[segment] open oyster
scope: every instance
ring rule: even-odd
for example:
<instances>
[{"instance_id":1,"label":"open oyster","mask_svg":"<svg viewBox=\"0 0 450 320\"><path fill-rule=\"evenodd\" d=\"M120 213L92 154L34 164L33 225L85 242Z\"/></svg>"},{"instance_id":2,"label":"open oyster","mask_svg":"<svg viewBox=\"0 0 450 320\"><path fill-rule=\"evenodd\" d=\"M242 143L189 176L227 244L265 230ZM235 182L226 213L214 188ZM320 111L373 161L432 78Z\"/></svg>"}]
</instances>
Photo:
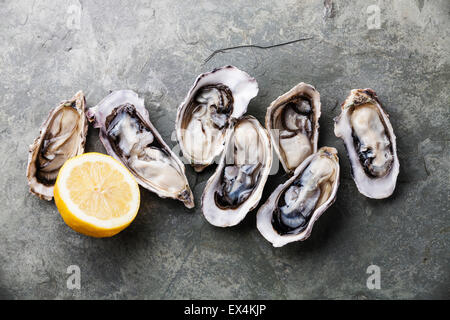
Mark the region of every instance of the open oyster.
<instances>
[{"instance_id":1,"label":"open oyster","mask_svg":"<svg viewBox=\"0 0 450 320\"><path fill-rule=\"evenodd\" d=\"M339 183L339 177L340 167L336 149L329 147L321 147L319 151L305 159L302 163L295 171L293 176L283 184L276 188L264 205L260 208L257 214L257 227L261 234L276 247L279 247L294 241L304 240L308 238L312 230L314 223L323 213L326 209L334 203Z\"/></svg>"},{"instance_id":2,"label":"open oyster","mask_svg":"<svg viewBox=\"0 0 450 320\"><path fill-rule=\"evenodd\" d=\"M136 178L140 185L164 198L168 197L180 200L189 208L194 207L193 195L190 189L185 173L185 169L183 164L170 149L150 121L148 113L144 105L144 100L138 97L136 93L130 90L119 90L111 93L98 104L87 111L87 116L90 122L94 122L94 127L99 128L101 141L109 154L124 164Z\"/></svg>"},{"instance_id":3,"label":"open oyster","mask_svg":"<svg viewBox=\"0 0 450 320\"><path fill-rule=\"evenodd\" d=\"M40 129L40 134L30 147L27 169L27 177L30 191L43 199L50 201L53 197L53 190L59 170L65 162L70 158L83 153L85 144L88 126L84 112L85 110L85 98L81 90L74 97L69 100L61 102L57 107L52 110Z\"/></svg>"},{"instance_id":4,"label":"open oyster","mask_svg":"<svg viewBox=\"0 0 450 320\"><path fill-rule=\"evenodd\" d=\"M341 107L341 113L339 117L335 118L335 135L343 140L346 147L351 166L351 173L359 191L367 197L379 199L389 197L394 191L399 170L399 162L397 157L396 142L396 138L387 114L383 109L375 93L372 89L353 89Z\"/></svg>"},{"instance_id":5,"label":"open oyster","mask_svg":"<svg viewBox=\"0 0 450 320\"><path fill-rule=\"evenodd\" d=\"M179 144L185 158L189 160L195 170L199 172L212 163L215 157L223 151L226 133L232 119L240 118L246 111L249 101L258 94L258 86L256 80L234 66L226 66L203 74L197 77L193 86L189 91L185 99L178 108L176 120L176 131Z\"/></svg>"},{"instance_id":6,"label":"open oyster","mask_svg":"<svg viewBox=\"0 0 450 320\"><path fill-rule=\"evenodd\" d=\"M215 173L208 181L202 197L202 208L205 218L213 225L221 227L234 226L244 219L247 213L256 207L260 199L271 168L272 158L271 142L267 132L253 116L245 116L236 121L233 128L228 131L226 140L225 149Z\"/></svg>"},{"instance_id":7,"label":"open oyster","mask_svg":"<svg viewBox=\"0 0 450 320\"><path fill-rule=\"evenodd\" d=\"M302 82L272 102L267 111L266 116L266 127L269 131L272 143L285 171L290 174L311 154L316 152L319 132L319 120L321 113L320 93L312 86Z\"/></svg>"}]
</instances>

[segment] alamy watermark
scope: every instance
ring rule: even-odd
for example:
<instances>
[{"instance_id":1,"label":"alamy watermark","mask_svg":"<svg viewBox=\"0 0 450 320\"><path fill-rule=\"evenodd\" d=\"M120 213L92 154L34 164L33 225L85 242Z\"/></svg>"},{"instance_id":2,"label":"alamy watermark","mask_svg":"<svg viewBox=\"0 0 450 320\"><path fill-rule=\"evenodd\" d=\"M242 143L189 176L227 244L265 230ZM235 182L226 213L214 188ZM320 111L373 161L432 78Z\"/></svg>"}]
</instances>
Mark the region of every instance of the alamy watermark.
<instances>
[{"instance_id":1,"label":"alamy watermark","mask_svg":"<svg viewBox=\"0 0 450 320\"><path fill-rule=\"evenodd\" d=\"M381 20L380 7L377 5L371 5L367 7L366 12L368 14L367 23L367 28L370 30L376 30L381 29Z\"/></svg>"},{"instance_id":2,"label":"alamy watermark","mask_svg":"<svg viewBox=\"0 0 450 320\"><path fill-rule=\"evenodd\" d=\"M66 21L66 25L69 30L80 30L81 28L81 19L82 9L80 5L79 5L74 4L69 6L67 10L67 14L68 16Z\"/></svg>"},{"instance_id":3,"label":"alamy watermark","mask_svg":"<svg viewBox=\"0 0 450 320\"><path fill-rule=\"evenodd\" d=\"M226 165L234 165L239 166L256 164L262 161L263 152L267 151L263 148L263 142L245 138L237 140L232 138L227 142L225 142L225 150L218 156L213 157L212 164L219 164L223 160ZM211 158L211 154L215 154L211 144L207 143L207 136L201 137L193 136L197 133L193 133L187 130L182 130L181 135L191 141L196 141L188 146L184 143L184 153L182 150L177 138L176 131L172 132L171 139L175 144L171 150L184 164L194 164L196 163L189 160L185 153L190 154L191 158L202 159L206 160ZM279 158L273 147L270 151L272 154L272 166L269 174L273 175L278 172L280 167L279 162ZM278 129L271 129L270 131L278 147L280 143L280 134Z\"/></svg>"},{"instance_id":4,"label":"alamy watermark","mask_svg":"<svg viewBox=\"0 0 450 320\"><path fill-rule=\"evenodd\" d=\"M379 266L375 265L371 265L367 267L366 273L370 275L367 279L366 284L367 288L370 290L377 289L381 289L381 271Z\"/></svg>"},{"instance_id":5,"label":"alamy watermark","mask_svg":"<svg viewBox=\"0 0 450 320\"><path fill-rule=\"evenodd\" d=\"M71 265L67 267L67 274L71 274L70 275L67 280L66 285L67 285L67 289L71 290L76 289L81 289L81 271L79 266L77 265Z\"/></svg>"}]
</instances>

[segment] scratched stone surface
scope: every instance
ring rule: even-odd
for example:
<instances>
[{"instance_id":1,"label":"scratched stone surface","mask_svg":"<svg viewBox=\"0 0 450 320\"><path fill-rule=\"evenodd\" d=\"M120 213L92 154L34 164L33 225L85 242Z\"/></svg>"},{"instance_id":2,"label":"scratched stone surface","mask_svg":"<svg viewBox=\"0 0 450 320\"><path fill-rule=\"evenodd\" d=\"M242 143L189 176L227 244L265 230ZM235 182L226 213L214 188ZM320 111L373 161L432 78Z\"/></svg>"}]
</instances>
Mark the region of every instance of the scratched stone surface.
<instances>
[{"instance_id":1,"label":"scratched stone surface","mask_svg":"<svg viewBox=\"0 0 450 320\"><path fill-rule=\"evenodd\" d=\"M449 134L450 50L450 1L379 1L257 1L239 0L220 4L216 1L75 1L0 1L0 171L0 299L221 299L303 299L450 298ZM319 146L335 146L340 153L341 183L335 204L317 221L309 240L274 249L256 230L255 209L236 227L221 229L209 225L201 213L200 197L214 166L197 175L188 165L187 174L196 198L196 208L188 211L180 202L160 198L141 187L141 209L130 227L112 238L96 239L78 234L65 225L54 204L29 194L25 174L28 150L49 110L81 89L85 92L88 106L93 106L113 89L133 89L143 96L152 121L170 147L177 145L173 138L176 110L198 74L226 64L235 65L257 78L260 94L249 105L248 112L263 122L267 106L277 97L301 81L313 84L321 93L322 111ZM344 146L333 134L333 118L339 114L339 106L352 88L374 88L388 112L396 134L401 168L396 190L389 199L371 201L359 193L351 177ZM248 44L274 45L303 37L314 39L268 49L244 48L218 53L205 63L205 59L216 49ZM369 265L380 266L381 288L370 290L366 284ZM67 267L75 264L81 269L81 288L69 290ZM96 129L90 127L86 151L105 152ZM268 178L261 204L286 177L281 172Z\"/></svg>"}]
</instances>

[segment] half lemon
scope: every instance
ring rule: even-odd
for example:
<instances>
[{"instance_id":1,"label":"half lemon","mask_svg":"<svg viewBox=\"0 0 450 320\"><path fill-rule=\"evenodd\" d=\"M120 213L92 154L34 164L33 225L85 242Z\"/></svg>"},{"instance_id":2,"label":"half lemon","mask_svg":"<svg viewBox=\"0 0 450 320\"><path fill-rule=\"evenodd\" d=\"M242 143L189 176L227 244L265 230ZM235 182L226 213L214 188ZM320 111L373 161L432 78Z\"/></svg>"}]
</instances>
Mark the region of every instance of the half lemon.
<instances>
[{"instance_id":1,"label":"half lemon","mask_svg":"<svg viewBox=\"0 0 450 320\"><path fill-rule=\"evenodd\" d=\"M76 231L89 236L98 237L110 237L125 229L134 219L137 214L140 203L140 194L138 185L134 177L120 162L109 156L98 153L86 153L70 159L63 165L58 174L54 189L54 197L57 208L66 224Z\"/></svg>"}]
</instances>

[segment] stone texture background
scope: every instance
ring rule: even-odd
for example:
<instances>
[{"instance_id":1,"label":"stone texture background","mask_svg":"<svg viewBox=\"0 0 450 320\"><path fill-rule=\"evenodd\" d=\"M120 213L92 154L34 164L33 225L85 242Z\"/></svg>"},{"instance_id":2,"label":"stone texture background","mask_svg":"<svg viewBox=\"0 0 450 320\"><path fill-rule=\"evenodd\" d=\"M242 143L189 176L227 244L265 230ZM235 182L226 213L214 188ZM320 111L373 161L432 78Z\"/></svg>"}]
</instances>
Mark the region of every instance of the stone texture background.
<instances>
[{"instance_id":1,"label":"stone texture background","mask_svg":"<svg viewBox=\"0 0 450 320\"><path fill-rule=\"evenodd\" d=\"M324 14L324 0L261 1L237 0L221 5L216 1L85 1L0 1L0 171L0 298L90 299L145 298L157 299L204 298L292 299L319 298L371 299L376 298L450 298L449 148L450 4L449 0L335 1L333 14ZM237 227L221 229L210 226L201 214L199 198L214 167L198 175L187 165L187 174L196 197L196 209L188 210L179 202L160 198L141 188L142 200L140 212L130 227L111 239L92 239L76 233L65 225L54 205L29 194L25 176L28 149L50 109L80 89L85 90L88 106L93 106L113 89L132 89L145 97L151 120L172 147L176 143L172 138L176 109L198 74L231 63L257 78L260 89L258 97L251 101L248 111L262 122L269 102L301 81L311 83L320 91L323 109L319 144L337 147L341 160L341 183L336 203L321 217L308 241L274 249L255 229L255 210ZM359 194L349 172L349 165L342 142L333 135L333 118L339 114L339 106L351 89L367 87L375 89L391 118L397 138L401 170L396 191L388 200L370 200ZM267 45L288 41L305 36L314 36L312 40L265 50L250 48L218 54L205 64L204 60L216 49L249 43ZM366 268L373 263L381 268L381 290L368 290ZM67 290L68 265L78 265L81 269L81 290ZM380 29L368 29L367 22L374 13L366 8L373 3L380 8ZM87 151L105 152L92 126L89 131ZM262 200L286 177L281 174L269 177Z\"/></svg>"}]
</instances>

